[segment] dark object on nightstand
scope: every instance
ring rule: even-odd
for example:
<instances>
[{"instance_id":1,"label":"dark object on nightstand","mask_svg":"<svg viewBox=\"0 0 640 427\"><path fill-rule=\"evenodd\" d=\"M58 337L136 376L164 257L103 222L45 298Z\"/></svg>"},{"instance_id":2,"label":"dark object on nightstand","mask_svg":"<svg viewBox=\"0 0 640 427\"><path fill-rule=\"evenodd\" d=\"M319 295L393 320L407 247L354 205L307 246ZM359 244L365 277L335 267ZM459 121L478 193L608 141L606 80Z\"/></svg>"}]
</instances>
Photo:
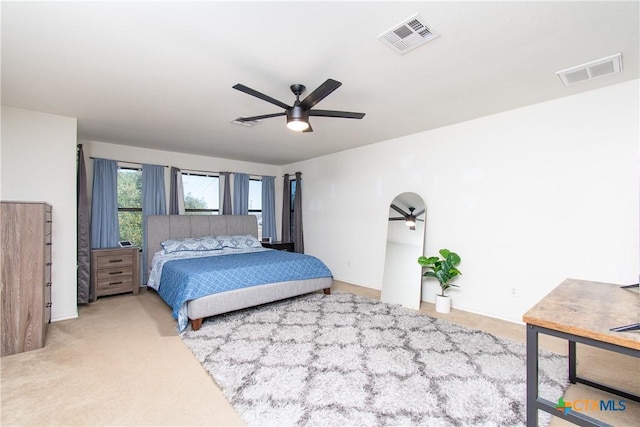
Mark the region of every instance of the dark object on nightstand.
<instances>
[{"instance_id":1,"label":"dark object on nightstand","mask_svg":"<svg viewBox=\"0 0 640 427\"><path fill-rule=\"evenodd\" d=\"M292 242L287 242L278 241L274 242L263 242L261 243L263 247L268 248L279 250L287 251L290 252L294 252L294 243Z\"/></svg>"}]
</instances>

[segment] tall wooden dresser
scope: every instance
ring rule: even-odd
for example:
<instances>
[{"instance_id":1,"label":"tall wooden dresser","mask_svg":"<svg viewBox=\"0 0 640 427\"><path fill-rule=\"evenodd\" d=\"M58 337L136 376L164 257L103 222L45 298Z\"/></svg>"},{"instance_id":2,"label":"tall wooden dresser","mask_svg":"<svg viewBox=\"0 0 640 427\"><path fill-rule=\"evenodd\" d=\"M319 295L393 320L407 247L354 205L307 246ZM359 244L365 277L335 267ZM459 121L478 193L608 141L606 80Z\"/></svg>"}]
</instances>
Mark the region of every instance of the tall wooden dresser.
<instances>
[{"instance_id":1,"label":"tall wooden dresser","mask_svg":"<svg viewBox=\"0 0 640 427\"><path fill-rule=\"evenodd\" d=\"M52 206L46 203L36 202L8 202L2 201L0 205L0 225L2 245L1 262L1 296L2 311L1 318L1 356L9 355L41 348L45 345L45 336L51 317L52 258L51 254L52 242Z\"/></svg>"}]
</instances>

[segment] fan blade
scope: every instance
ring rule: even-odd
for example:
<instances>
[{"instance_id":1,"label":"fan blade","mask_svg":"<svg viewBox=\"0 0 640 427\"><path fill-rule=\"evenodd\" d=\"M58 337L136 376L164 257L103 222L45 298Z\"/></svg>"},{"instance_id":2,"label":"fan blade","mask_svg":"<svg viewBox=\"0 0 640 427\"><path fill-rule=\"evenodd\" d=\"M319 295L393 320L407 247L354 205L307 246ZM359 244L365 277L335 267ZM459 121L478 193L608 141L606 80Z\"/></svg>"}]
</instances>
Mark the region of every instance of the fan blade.
<instances>
[{"instance_id":1,"label":"fan blade","mask_svg":"<svg viewBox=\"0 0 640 427\"><path fill-rule=\"evenodd\" d=\"M405 216L405 217L410 215L404 211L400 208L393 204L391 204L390 207L399 213Z\"/></svg>"},{"instance_id":2,"label":"fan blade","mask_svg":"<svg viewBox=\"0 0 640 427\"><path fill-rule=\"evenodd\" d=\"M423 209L417 213L413 213L415 214L413 215L417 217L421 215L425 212L425 209Z\"/></svg>"},{"instance_id":3,"label":"fan blade","mask_svg":"<svg viewBox=\"0 0 640 427\"><path fill-rule=\"evenodd\" d=\"M424 220L422 219L416 219L417 221L424 222Z\"/></svg>"},{"instance_id":4,"label":"fan blade","mask_svg":"<svg viewBox=\"0 0 640 427\"><path fill-rule=\"evenodd\" d=\"M406 218L404 217L392 217L388 219L391 221L402 220L406 220Z\"/></svg>"},{"instance_id":5,"label":"fan blade","mask_svg":"<svg viewBox=\"0 0 640 427\"><path fill-rule=\"evenodd\" d=\"M241 84L237 84L233 86L233 88L240 91L270 103L278 106L284 109L288 109L292 107L282 102L262 93Z\"/></svg>"},{"instance_id":6,"label":"fan blade","mask_svg":"<svg viewBox=\"0 0 640 427\"><path fill-rule=\"evenodd\" d=\"M310 110L309 115L311 116L332 117L341 118L362 119L365 115L365 113L347 112L343 111L321 110Z\"/></svg>"},{"instance_id":7,"label":"fan blade","mask_svg":"<svg viewBox=\"0 0 640 427\"><path fill-rule=\"evenodd\" d=\"M246 122L262 120L263 119L281 116L285 116L287 112L282 112L280 113L275 113L257 116L247 117L239 117L235 120L241 122Z\"/></svg>"},{"instance_id":8,"label":"fan blade","mask_svg":"<svg viewBox=\"0 0 640 427\"><path fill-rule=\"evenodd\" d=\"M332 79L327 79L324 83L317 88L304 99L299 105L304 109L310 109L342 85L342 83Z\"/></svg>"}]
</instances>

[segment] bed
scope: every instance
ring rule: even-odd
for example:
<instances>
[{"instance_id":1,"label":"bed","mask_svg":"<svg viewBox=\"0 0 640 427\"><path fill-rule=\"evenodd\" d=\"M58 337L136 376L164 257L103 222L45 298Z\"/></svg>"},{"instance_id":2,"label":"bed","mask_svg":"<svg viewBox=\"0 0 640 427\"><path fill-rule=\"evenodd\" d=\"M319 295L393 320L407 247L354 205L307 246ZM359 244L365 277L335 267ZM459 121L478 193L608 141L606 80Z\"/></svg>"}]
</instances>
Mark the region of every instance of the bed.
<instances>
[{"instance_id":1,"label":"bed","mask_svg":"<svg viewBox=\"0 0 640 427\"><path fill-rule=\"evenodd\" d=\"M173 315L178 321L178 331L185 330L189 321L193 330L199 330L204 318L321 290L329 294L333 279L330 270L317 258L306 255L255 247L236 253L230 248L224 247L225 251L210 251L217 256L199 253L192 259L190 254L185 254L185 259L161 259L165 254L163 242L208 236L254 236L248 241L257 241L258 229L256 216L250 215L154 215L146 217L145 239L147 245L146 262L147 276L152 285L173 309ZM234 264L234 279L237 283L226 290L225 278L221 268L215 267L221 262ZM292 268L294 262L307 262L301 267ZM300 271L312 271L311 277L303 278L307 274ZM289 276L287 270L296 271ZM206 280L206 284L199 286Z\"/></svg>"}]
</instances>

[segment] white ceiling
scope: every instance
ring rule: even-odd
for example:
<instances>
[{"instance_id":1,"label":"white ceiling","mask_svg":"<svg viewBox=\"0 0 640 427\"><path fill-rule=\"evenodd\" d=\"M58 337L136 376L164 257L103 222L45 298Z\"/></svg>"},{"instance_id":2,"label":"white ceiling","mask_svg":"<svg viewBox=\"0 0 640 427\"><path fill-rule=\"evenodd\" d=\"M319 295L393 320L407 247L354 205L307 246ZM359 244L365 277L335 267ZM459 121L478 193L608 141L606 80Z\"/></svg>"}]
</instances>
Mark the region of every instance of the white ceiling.
<instances>
[{"instance_id":1,"label":"white ceiling","mask_svg":"<svg viewBox=\"0 0 640 427\"><path fill-rule=\"evenodd\" d=\"M304 2L47 2L2 2L2 104L78 118L78 137L82 139L279 165L337 152L638 78L639 74L639 2L529 2L525 1L497 2ZM365 112L363 120L312 117L313 133L297 133L287 130L285 117L269 118L250 128L229 123L236 117L280 112L280 108L231 88L238 82L289 104L295 99L288 87L294 83L305 84L309 93L329 77L344 83L315 108ZM440 37L403 55L398 55L376 37L417 12ZM554 72L621 52L624 72L565 87Z\"/></svg>"}]
</instances>

